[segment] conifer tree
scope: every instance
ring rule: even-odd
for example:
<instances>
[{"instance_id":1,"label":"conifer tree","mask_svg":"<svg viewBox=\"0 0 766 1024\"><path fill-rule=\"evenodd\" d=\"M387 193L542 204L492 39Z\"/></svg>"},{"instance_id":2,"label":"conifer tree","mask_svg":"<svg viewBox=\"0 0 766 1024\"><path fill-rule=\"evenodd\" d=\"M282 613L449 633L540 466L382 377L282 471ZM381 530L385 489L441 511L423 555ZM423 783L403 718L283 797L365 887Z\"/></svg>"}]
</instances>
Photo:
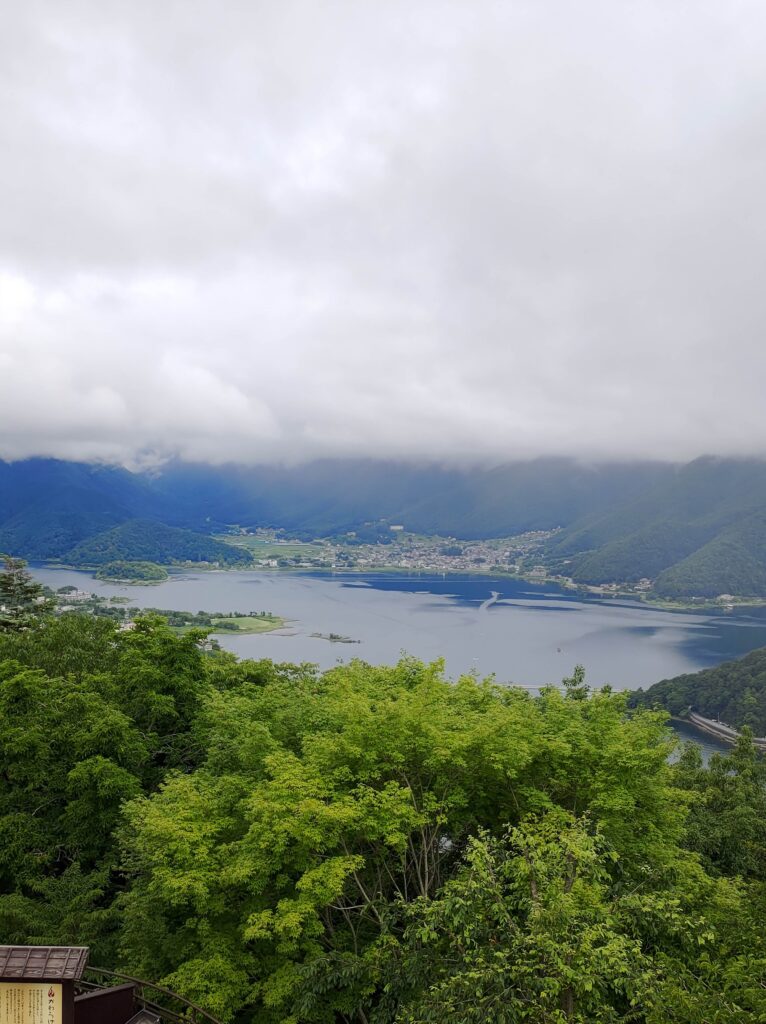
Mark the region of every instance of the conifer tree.
<instances>
[{"instance_id":1,"label":"conifer tree","mask_svg":"<svg viewBox=\"0 0 766 1024\"><path fill-rule=\"evenodd\" d=\"M32 628L39 623L44 616L50 613L54 605L54 599L46 595L45 588L31 577L23 560L3 555L3 570L0 574L0 632L14 632Z\"/></svg>"}]
</instances>

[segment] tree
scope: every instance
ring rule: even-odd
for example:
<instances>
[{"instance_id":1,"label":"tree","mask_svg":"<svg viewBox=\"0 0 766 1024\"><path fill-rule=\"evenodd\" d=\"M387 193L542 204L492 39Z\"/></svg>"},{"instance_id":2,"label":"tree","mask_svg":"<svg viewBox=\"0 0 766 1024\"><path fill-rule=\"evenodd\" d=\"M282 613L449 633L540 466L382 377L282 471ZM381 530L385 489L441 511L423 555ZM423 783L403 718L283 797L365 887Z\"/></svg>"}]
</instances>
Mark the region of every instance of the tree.
<instances>
[{"instance_id":1,"label":"tree","mask_svg":"<svg viewBox=\"0 0 766 1024\"><path fill-rule=\"evenodd\" d=\"M754 746L750 729L745 727L734 748L727 755L713 754L707 768L703 768L698 746L688 743L675 769L677 785L691 794L692 800L686 828L688 846L702 856L708 872L766 882L766 762Z\"/></svg>"},{"instance_id":2,"label":"tree","mask_svg":"<svg viewBox=\"0 0 766 1024\"><path fill-rule=\"evenodd\" d=\"M674 744L663 713L628 709L625 694L588 690L582 670L537 696L470 677L447 681L440 662L428 665L406 657L390 668L355 661L321 674L314 666L236 660L233 654L200 652L201 629L178 638L160 618L143 617L132 632L76 613L0 635L0 933L11 942L89 943L101 961L164 982L231 1024L471 1024L479 1019L508 1024L740 1024L766 1019L765 769L746 736L728 758L713 759L708 770L688 751L674 768L667 761Z\"/></svg>"},{"instance_id":3,"label":"tree","mask_svg":"<svg viewBox=\"0 0 766 1024\"><path fill-rule=\"evenodd\" d=\"M122 907L127 963L136 973L154 971L228 1020L242 1007L260 1021L393 1021L394 1008L385 1016L388 950L403 940L411 902L433 900L458 866L469 842L483 829L496 836L529 816L557 807L576 816L590 811L604 841L620 852L621 885L641 884L648 871L680 870L685 854L675 846L683 826L684 805L672 788L666 758L671 745L661 717L646 711L626 718L624 697L608 693L584 694L580 675L570 697L551 689L537 701L521 690L504 689L467 677L454 684L443 678L443 666L406 659L388 669L357 662L326 672L283 670L208 695L197 720L197 736L207 758L195 773L172 776L155 796L129 804L122 842L132 885ZM222 974L218 966L223 950L231 971Z\"/></svg>"},{"instance_id":4,"label":"tree","mask_svg":"<svg viewBox=\"0 0 766 1024\"><path fill-rule=\"evenodd\" d=\"M629 1024L737 1024L766 1019L766 960L760 914L751 912L744 891L724 879L714 883L690 861L677 877L645 878L643 886L624 886L619 854L608 845L591 819L553 810L542 816L532 817L495 839L484 832L470 842L464 865L434 900L413 904L404 943L390 958L388 988L401 997L396 1024L481 1024Z\"/></svg>"},{"instance_id":5,"label":"tree","mask_svg":"<svg viewBox=\"0 0 766 1024\"><path fill-rule=\"evenodd\" d=\"M558 1021L602 1023L633 1019L632 1008L640 1004L645 1009L654 1002L658 985L657 972L631 928L630 915L622 915L608 865L617 858L586 818L579 819L556 809L543 816L530 818L495 840L484 832L470 842L464 867L435 900L413 906L402 965L415 991L396 1016L404 1024L484 1024L547 1024Z\"/></svg>"},{"instance_id":6,"label":"tree","mask_svg":"<svg viewBox=\"0 0 766 1024\"><path fill-rule=\"evenodd\" d=\"M12 632L30 629L37 625L55 607L55 599L47 595L43 586L35 581L28 572L25 561L7 556L3 556L4 567L0 575L0 632Z\"/></svg>"},{"instance_id":7,"label":"tree","mask_svg":"<svg viewBox=\"0 0 766 1024\"><path fill-rule=\"evenodd\" d=\"M122 888L116 834L124 802L154 789L172 765L187 765L195 747L190 728L203 691L212 688L203 671L206 662L193 635L178 638L159 620L141 619L137 630L121 634L111 622L76 614L50 619L43 628L0 634L0 932L8 941L55 943L87 942L94 946L94 954L116 963L113 941L121 923L114 900Z\"/></svg>"}]
</instances>

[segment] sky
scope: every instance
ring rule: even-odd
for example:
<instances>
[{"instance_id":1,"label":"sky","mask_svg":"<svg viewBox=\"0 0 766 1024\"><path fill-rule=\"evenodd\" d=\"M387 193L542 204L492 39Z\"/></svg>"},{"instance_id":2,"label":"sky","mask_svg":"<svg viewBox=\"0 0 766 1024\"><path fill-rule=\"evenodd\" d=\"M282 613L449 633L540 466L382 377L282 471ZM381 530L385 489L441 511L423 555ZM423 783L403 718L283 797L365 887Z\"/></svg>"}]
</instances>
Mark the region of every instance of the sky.
<instances>
[{"instance_id":1,"label":"sky","mask_svg":"<svg viewBox=\"0 0 766 1024\"><path fill-rule=\"evenodd\" d=\"M568 455L589 460L766 454L766 186L766 7L758 0L501 0L260 0L92 0L26 0L4 8L0 58L0 458L47 456L140 465L172 457L217 462L298 461L333 455L494 463L544 455Z\"/></svg>"}]
</instances>

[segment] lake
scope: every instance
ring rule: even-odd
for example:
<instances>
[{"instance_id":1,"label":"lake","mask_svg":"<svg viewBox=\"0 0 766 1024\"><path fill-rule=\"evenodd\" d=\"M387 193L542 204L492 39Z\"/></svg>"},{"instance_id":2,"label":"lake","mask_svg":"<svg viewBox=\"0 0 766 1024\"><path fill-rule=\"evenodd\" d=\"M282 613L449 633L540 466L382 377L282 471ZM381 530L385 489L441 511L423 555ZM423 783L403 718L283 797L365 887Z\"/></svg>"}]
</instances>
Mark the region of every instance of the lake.
<instances>
[{"instance_id":1,"label":"lake","mask_svg":"<svg viewBox=\"0 0 766 1024\"><path fill-rule=\"evenodd\" d=\"M395 662L403 652L428 660L444 657L451 678L467 672L495 676L499 682L535 687L560 680L578 664L584 665L590 685L612 684L617 689L646 686L661 679L710 666L766 644L766 609L754 609L747 613L694 614L663 611L625 600L584 598L550 584L538 585L503 577L467 576L251 572L175 573L162 584L127 586L97 580L88 572L32 566L34 577L55 589L69 584L102 596L126 596L136 605L191 611L270 611L289 620L288 627L279 633L219 637L221 645L243 657L312 662L325 669L354 656L378 664ZM311 633L335 633L360 642L352 644L332 643Z\"/></svg>"},{"instance_id":2,"label":"lake","mask_svg":"<svg viewBox=\"0 0 766 1024\"><path fill-rule=\"evenodd\" d=\"M731 753L732 747L695 728L689 723L677 721L672 721L672 726L678 738L685 743L694 741L701 749L703 761L706 765L714 753ZM675 761L680 755L680 749L677 749L671 760Z\"/></svg>"}]
</instances>

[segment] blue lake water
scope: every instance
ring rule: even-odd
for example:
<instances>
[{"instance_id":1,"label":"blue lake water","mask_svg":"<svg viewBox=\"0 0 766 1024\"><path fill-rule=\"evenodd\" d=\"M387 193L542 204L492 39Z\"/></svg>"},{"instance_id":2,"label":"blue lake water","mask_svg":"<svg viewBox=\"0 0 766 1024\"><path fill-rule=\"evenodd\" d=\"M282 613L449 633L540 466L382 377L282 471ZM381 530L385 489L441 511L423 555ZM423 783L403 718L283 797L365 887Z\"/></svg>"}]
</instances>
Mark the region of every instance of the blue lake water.
<instances>
[{"instance_id":1,"label":"blue lake water","mask_svg":"<svg viewBox=\"0 0 766 1024\"><path fill-rule=\"evenodd\" d=\"M731 752L731 746L722 743L716 739L686 723L674 721L672 725L679 739L683 742L693 742L700 746L704 763L707 763L713 753L726 753ZM679 756L681 750L677 750L672 760Z\"/></svg>"},{"instance_id":2,"label":"blue lake water","mask_svg":"<svg viewBox=\"0 0 766 1024\"><path fill-rule=\"evenodd\" d=\"M651 685L660 679L704 668L766 645L766 608L746 613L699 614L668 612L617 599L584 599L550 584L537 585L502 577L307 573L227 572L176 574L159 585L126 586L95 580L91 573L63 569L33 568L34 577L54 588L69 584L105 596L126 596L136 605L191 611L270 611L291 621L281 633L219 637L221 644L243 657L317 663L322 669L356 656L373 663L392 663L404 652L426 660L444 657L451 678L466 672L495 676L499 682L536 687L561 680L577 663L585 666L588 681L595 686L608 683L619 689ZM310 634L332 632L360 641L353 644L331 643ZM488 605L494 590L499 598Z\"/></svg>"}]
</instances>

